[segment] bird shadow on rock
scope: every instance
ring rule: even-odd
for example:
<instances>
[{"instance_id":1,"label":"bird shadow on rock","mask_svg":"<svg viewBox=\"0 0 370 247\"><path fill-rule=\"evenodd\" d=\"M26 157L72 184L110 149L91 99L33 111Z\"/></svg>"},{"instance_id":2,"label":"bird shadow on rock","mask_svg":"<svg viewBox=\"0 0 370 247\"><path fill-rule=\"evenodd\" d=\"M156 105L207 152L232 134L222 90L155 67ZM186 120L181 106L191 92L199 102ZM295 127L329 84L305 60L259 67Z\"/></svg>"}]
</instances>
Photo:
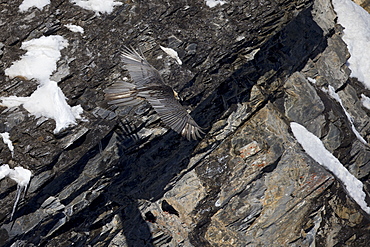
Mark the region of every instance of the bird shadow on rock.
<instances>
[{"instance_id":1,"label":"bird shadow on rock","mask_svg":"<svg viewBox=\"0 0 370 247\"><path fill-rule=\"evenodd\" d=\"M266 100L275 101L275 94L268 91L269 86L275 79L288 76L302 69L310 58L314 58L327 47L326 38L322 30L313 19L310 8L301 12L295 19L263 45L252 61L247 62L220 84L215 91L202 102L198 106L192 113L192 117L202 126L208 128L235 105L249 101L251 89L262 76L274 70L273 76L260 83L269 94ZM140 200L157 201L171 188L171 181L184 169L188 167L190 158L198 152L202 153L206 150L197 150L198 141L187 142L173 131L170 131L166 134L157 138L131 154L127 154L122 150L120 161L120 165L123 169L119 176L115 178L107 191L110 200L122 205L127 210L123 218L124 232L128 246L138 246L138 240L142 241L146 238L148 247L152 241L146 237L150 235L149 227L137 206ZM202 232L207 225L202 220L202 227L197 227L190 233L193 244L198 247L200 243L207 245L201 241ZM231 90L234 95L226 96ZM210 203L209 208L214 208L214 204ZM210 144L207 148L212 148ZM131 202L126 204L121 202Z\"/></svg>"},{"instance_id":2,"label":"bird shadow on rock","mask_svg":"<svg viewBox=\"0 0 370 247\"><path fill-rule=\"evenodd\" d=\"M25 239L33 239L32 242L41 246L49 244L73 229L74 232L81 232L72 238L76 246L86 246L104 242L107 247L115 234L101 233L98 229L110 222L118 215L122 224L123 232L127 246L153 246L153 238L148 224L140 211L140 204L142 200L153 202L161 199L166 192L171 188L173 180L177 178L182 171L188 167L190 159L197 152L201 153L206 150L197 150L199 141L187 141L173 131L169 131L165 134L148 142L127 137L127 133L116 126L105 138L103 150L115 132L117 136L116 142L119 152L115 167L108 169L104 176L109 179L109 185L103 188L103 192L87 206L77 213L69 217L66 223L50 235L46 236L49 231L43 232L36 228L21 237ZM194 119L201 126L208 128L219 119L228 115L236 104L250 101L251 89L258 81L267 93L267 100L274 101L277 93L269 92L269 85L277 78L287 76L303 68L309 58L313 58L325 49L327 45L323 32L313 19L310 8L301 12L296 18L260 47L259 51L252 60L246 63L219 84L214 92L201 102L191 114ZM34 199L25 204L16 217L36 210L42 198L46 199L50 195L55 195L80 175L87 162L99 154L100 147L96 145L75 165L49 183ZM207 243L202 240L202 236L208 224L206 218L199 227L195 227L190 234L190 239L195 246L207 246ZM99 179L97 176L82 188L72 193L64 203L70 202ZM50 228L65 216L57 214L49 223ZM210 203L208 217L216 212L215 206ZM218 68L232 62L233 58L221 62L225 64L217 64ZM261 78L272 71L273 76L261 82ZM103 213L109 211L105 217L99 218ZM238 50L246 48L248 44L238 48ZM201 99L195 98L190 101L196 101ZM81 233L90 232L89 236ZM205 148L211 148L214 143ZM198 174L201 179L203 174ZM116 229L117 233L122 229Z\"/></svg>"}]
</instances>

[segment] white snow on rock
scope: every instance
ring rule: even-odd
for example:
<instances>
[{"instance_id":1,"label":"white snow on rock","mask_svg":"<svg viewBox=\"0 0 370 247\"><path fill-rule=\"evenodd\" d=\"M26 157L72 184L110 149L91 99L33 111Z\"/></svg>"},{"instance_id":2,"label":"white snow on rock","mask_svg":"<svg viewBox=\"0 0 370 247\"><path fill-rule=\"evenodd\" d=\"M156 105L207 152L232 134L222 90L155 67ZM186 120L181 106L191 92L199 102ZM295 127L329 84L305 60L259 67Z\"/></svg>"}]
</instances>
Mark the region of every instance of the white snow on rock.
<instances>
[{"instance_id":1,"label":"white snow on rock","mask_svg":"<svg viewBox=\"0 0 370 247\"><path fill-rule=\"evenodd\" d=\"M32 173L31 172L31 171L22 167L15 167L14 169L10 169L9 174L9 178L10 178L16 182L17 182L18 185L22 187L27 187L30 181Z\"/></svg>"},{"instance_id":2,"label":"white snow on rock","mask_svg":"<svg viewBox=\"0 0 370 247\"><path fill-rule=\"evenodd\" d=\"M226 1L220 0L206 0L206 5L211 8L212 8L218 5L222 5L226 3Z\"/></svg>"},{"instance_id":3,"label":"white snow on rock","mask_svg":"<svg viewBox=\"0 0 370 247\"><path fill-rule=\"evenodd\" d=\"M177 52L171 48L168 48L160 46L161 49L171 57L175 59L179 65L182 65L182 62L180 58L179 57Z\"/></svg>"},{"instance_id":4,"label":"white snow on rock","mask_svg":"<svg viewBox=\"0 0 370 247\"><path fill-rule=\"evenodd\" d=\"M49 4L50 4L50 0L24 0L20 6L19 5L19 10L22 12L24 12L33 7L35 7L41 10L43 9L43 7Z\"/></svg>"},{"instance_id":5,"label":"white snow on rock","mask_svg":"<svg viewBox=\"0 0 370 247\"><path fill-rule=\"evenodd\" d=\"M100 13L106 13L108 14L112 12L115 6L118 6L123 4L122 2L118 2L114 0L71 0L71 3L73 3L77 5L82 8L93 11L97 14L95 15L100 15ZM50 0L24 0L20 6L19 7L20 12L24 12L29 10L30 8L35 7L41 10L42 10L44 6L50 4ZM214 1L218 2L220 1L216 0Z\"/></svg>"},{"instance_id":6,"label":"white snow on rock","mask_svg":"<svg viewBox=\"0 0 370 247\"><path fill-rule=\"evenodd\" d=\"M370 110L370 98L366 96L363 94L361 94L361 101L364 107Z\"/></svg>"},{"instance_id":7,"label":"white snow on rock","mask_svg":"<svg viewBox=\"0 0 370 247\"><path fill-rule=\"evenodd\" d=\"M1 166L0 167L0 180L2 180L4 178L9 176L9 173L11 169L10 170L9 165L5 164Z\"/></svg>"},{"instance_id":8,"label":"white snow on rock","mask_svg":"<svg viewBox=\"0 0 370 247\"><path fill-rule=\"evenodd\" d=\"M323 91L329 94L329 96L337 101L341 106L346 115L349 122L350 122L352 131L353 131L356 136L358 140L365 144L367 144L366 140L365 140L357 130L354 125L353 119L344 107L339 95L335 92L335 89L331 86L329 85L328 89L323 88L322 91Z\"/></svg>"},{"instance_id":9,"label":"white snow on rock","mask_svg":"<svg viewBox=\"0 0 370 247\"><path fill-rule=\"evenodd\" d=\"M357 4L350 0L333 0L332 2L338 17L338 23L344 27L343 34L343 39L346 44L351 55L348 61L348 65L351 71L351 76L357 78L370 90L370 18L370 14Z\"/></svg>"},{"instance_id":10,"label":"white snow on rock","mask_svg":"<svg viewBox=\"0 0 370 247\"><path fill-rule=\"evenodd\" d=\"M29 80L32 79L36 79L42 84L46 81L48 81L50 76L56 69L56 62L60 59L61 55L60 50L68 46L68 42L62 36L56 35L50 36L44 36L40 38L27 41L23 42L21 48L28 51L21 58L21 60L14 62L11 67L5 70L5 74L11 78L18 77L23 77Z\"/></svg>"},{"instance_id":11,"label":"white snow on rock","mask_svg":"<svg viewBox=\"0 0 370 247\"><path fill-rule=\"evenodd\" d=\"M72 107L69 106L66 101L66 97L58 86L56 82L50 81L43 86L39 87L30 97L21 97L13 96L2 98L0 98L2 101L2 105L9 107L13 107L22 105L25 109L37 118L43 116L49 118L54 119L56 123L56 128L54 129L54 133L58 133L60 131L64 128L76 124L76 119L81 119L80 114L84 111L80 105Z\"/></svg>"},{"instance_id":12,"label":"white snow on rock","mask_svg":"<svg viewBox=\"0 0 370 247\"><path fill-rule=\"evenodd\" d=\"M310 78L312 77L307 77L307 79L310 83L315 84L316 84L316 79Z\"/></svg>"},{"instance_id":13,"label":"white snow on rock","mask_svg":"<svg viewBox=\"0 0 370 247\"><path fill-rule=\"evenodd\" d=\"M26 193L28 184L29 184L32 174L31 171L22 167L16 167L13 169L9 168L9 165L5 164L0 167L0 180L6 177L8 177L13 180L17 183L17 190L15 202L13 206L12 212L10 218L12 220L14 214L18 204L22 190L25 194Z\"/></svg>"},{"instance_id":14,"label":"white snow on rock","mask_svg":"<svg viewBox=\"0 0 370 247\"><path fill-rule=\"evenodd\" d=\"M65 24L64 26L68 28L70 31L74 32L78 32L83 34L84 33L84 29L80 26L71 24Z\"/></svg>"},{"instance_id":15,"label":"white snow on rock","mask_svg":"<svg viewBox=\"0 0 370 247\"><path fill-rule=\"evenodd\" d=\"M345 188L349 195L366 213L370 214L370 208L365 201L366 195L363 189L363 183L354 176L341 164L339 160L328 151L323 144L320 139L310 132L303 126L297 123L293 122L290 125L290 126L294 135L297 140L301 145L307 154L313 158L316 162L323 166L331 172L343 183Z\"/></svg>"},{"instance_id":16,"label":"white snow on rock","mask_svg":"<svg viewBox=\"0 0 370 247\"><path fill-rule=\"evenodd\" d=\"M56 69L56 64L61 56L60 50L64 48L69 44L62 36L56 35L51 36L43 37L24 42L21 48L27 50L26 54L21 57L21 60L14 62L12 66L5 70L5 74L11 78L18 77L29 79L36 79L40 85L29 97L20 97L14 96L4 97L0 97L1 105L8 107L16 107L22 105L29 113L37 118L43 116L49 118L54 119L56 123L56 127L53 133L57 133L68 126L76 124L76 119L81 119L80 115L84 111L80 105L72 107L68 105L65 96L55 81L51 81L50 77Z\"/></svg>"},{"instance_id":17,"label":"white snow on rock","mask_svg":"<svg viewBox=\"0 0 370 247\"><path fill-rule=\"evenodd\" d=\"M4 142L8 147L11 152L13 158L14 152L14 147L11 140L10 141L10 136L8 132L3 132L5 133L0 133L0 135L2 138Z\"/></svg>"},{"instance_id":18,"label":"white snow on rock","mask_svg":"<svg viewBox=\"0 0 370 247\"><path fill-rule=\"evenodd\" d=\"M112 12L115 6L118 6L124 4L121 2L117 2L113 0L103 0L105 1L99 0L71 0L72 3L74 3L80 7L85 9L88 10L94 11L96 15L100 16L100 13L106 13L108 14Z\"/></svg>"}]
</instances>

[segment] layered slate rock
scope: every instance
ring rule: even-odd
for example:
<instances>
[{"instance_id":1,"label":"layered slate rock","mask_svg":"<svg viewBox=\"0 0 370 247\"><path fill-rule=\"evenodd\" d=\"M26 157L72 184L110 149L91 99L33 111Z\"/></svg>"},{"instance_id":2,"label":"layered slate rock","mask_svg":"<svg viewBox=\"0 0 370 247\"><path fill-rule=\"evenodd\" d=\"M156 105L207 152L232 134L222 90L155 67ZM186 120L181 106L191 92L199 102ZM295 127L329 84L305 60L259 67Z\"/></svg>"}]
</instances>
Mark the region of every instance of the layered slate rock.
<instances>
[{"instance_id":1,"label":"layered slate rock","mask_svg":"<svg viewBox=\"0 0 370 247\"><path fill-rule=\"evenodd\" d=\"M337 179L305 153L292 134L289 123L293 121L303 125L322 140L326 148L335 155L348 170L365 184L365 190L369 190L370 151L367 145L358 140L342 107L322 89L331 85L341 97L344 108L354 118L354 125L367 142L369 127L367 119L370 112L361 105L360 94L369 92L355 79L349 77L350 72L346 65L349 55L341 36L341 28L335 24L335 14L329 0L305 1L256 1L233 1L211 8L201 1L184 3L180 1L129 1L115 7L113 13L97 15L93 12L79 8L68 1L53 1L41 10L35 8L19 14L18 3L2 3L0 11L0 63L1 97L13 95L28 96L37 88L37 83L19 78L10 79L2 72L24 53L20 48L21 42L46 35L60 35L68 40L69 46L61 51L62 56L52 77L63 91L71 106L81 104L85 120L54 135L54 120L33 118L22 107L8 110L2 106L0 132L9 132L14 145L14 158L5 143L0 142L0 161L13 167L19 165L30 169L34 175L26 195L15 214L15 222L9 219L17 186L11 181L1 179L0 242L7 246L123 246L309 246L315 243L319 246L365 246L370 237L367 228L370 218L351 198ZM165 81L176 90L193 117L205 129L206 135L200 140L188 141L166 127L147 103L134 107L111 108L104 100L103 90L115 82L129 76L120 60L120 50L123 45L138 47L161 74ZM182 65L162 51L161 46L177 50ZM63 25L71 23L83 27L85 33L74 33Z\"/></svg>"}]
</instances>

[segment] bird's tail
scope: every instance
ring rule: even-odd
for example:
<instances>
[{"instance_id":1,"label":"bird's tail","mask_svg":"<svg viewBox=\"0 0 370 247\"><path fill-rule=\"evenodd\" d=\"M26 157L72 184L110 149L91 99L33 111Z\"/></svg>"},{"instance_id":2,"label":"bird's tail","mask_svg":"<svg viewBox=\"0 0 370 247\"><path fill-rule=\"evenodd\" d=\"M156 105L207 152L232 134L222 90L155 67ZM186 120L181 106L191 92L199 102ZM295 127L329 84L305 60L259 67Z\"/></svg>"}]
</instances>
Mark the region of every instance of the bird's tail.
<instances>
[{"instance_id":1,"label":"bird's tail","mask_svg":"<svg viewBox=\"0 0 370 247\"><path fill-rule=\"evenodd\" d=\"M144 99L138 96L138 92L134 84L123 81L119 81L108 88L104 90L105 96L108 101L108 104L114 104L120 106L134 106L140 104L142 101Z\"/></svg>"}]
</instances>

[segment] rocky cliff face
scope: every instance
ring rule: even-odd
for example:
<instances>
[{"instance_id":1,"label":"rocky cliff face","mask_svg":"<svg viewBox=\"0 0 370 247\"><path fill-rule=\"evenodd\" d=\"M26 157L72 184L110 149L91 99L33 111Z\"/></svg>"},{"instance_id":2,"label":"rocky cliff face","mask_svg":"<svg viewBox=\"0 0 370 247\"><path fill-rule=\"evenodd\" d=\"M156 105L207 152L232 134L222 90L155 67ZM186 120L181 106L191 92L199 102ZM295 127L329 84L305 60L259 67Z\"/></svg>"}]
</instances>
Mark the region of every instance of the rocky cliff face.
<instances>
[{"instance_id":1,"label":"rocky cliff face","mask_svg":"<svg viewBox=\"0 0 370 247\"><path fill-rule=\"evenodd\" d=\"M19 13L20 1L1 3L0 34L1 96L28 96L38 87L35 81L7 77L3 71L23 54L22 42L43 36L62 35L70 44L64 49L52 79L57 81L71 106L82 105L84 120L54 135L55 121L35 119L23 108L2 108L0 132L9 132L14 146L14 158L6 145L0 142L0 162L14 167L20 165L32 171L33 175L27 194L16 211L13 222L10 218L17 186L12 180L0 180L0 241L5 246L145 246L316 246L367 246L369 217L351 198L337 179L305 153L292 134L288 123L293 121L301 124L321 139L326 147L364 184L364 190L369 191L370 149L353 132L351 124L339 103L322 90L332 86L342 99L343 106L353 118L356 129L368 141L369 126L367 118L370 112L361 105L360 94L369 93L356 79L350 78L346 62L349 55L341 36L341 27L335 24L335 13L329 0L303 1L233 1L211 8L201 1L170 1L128 1L114 8L112 13L98 15L66 1L53 1L41 10L33 9ZM120 49L123 44L141 48L150 63L159 70L165 81L175 89L183 100L182 104L192 110L191 116L206 130L204 138L197 141L188 141L165 127L148 103L135 107L111 108L104 100L103 89L129 75L120 61ZM160 49L159 45L176 50L183 64L179 64ZM70 23L84 27L84 34L72 32L63 25Z\"/></svg>"}]
</instances>

